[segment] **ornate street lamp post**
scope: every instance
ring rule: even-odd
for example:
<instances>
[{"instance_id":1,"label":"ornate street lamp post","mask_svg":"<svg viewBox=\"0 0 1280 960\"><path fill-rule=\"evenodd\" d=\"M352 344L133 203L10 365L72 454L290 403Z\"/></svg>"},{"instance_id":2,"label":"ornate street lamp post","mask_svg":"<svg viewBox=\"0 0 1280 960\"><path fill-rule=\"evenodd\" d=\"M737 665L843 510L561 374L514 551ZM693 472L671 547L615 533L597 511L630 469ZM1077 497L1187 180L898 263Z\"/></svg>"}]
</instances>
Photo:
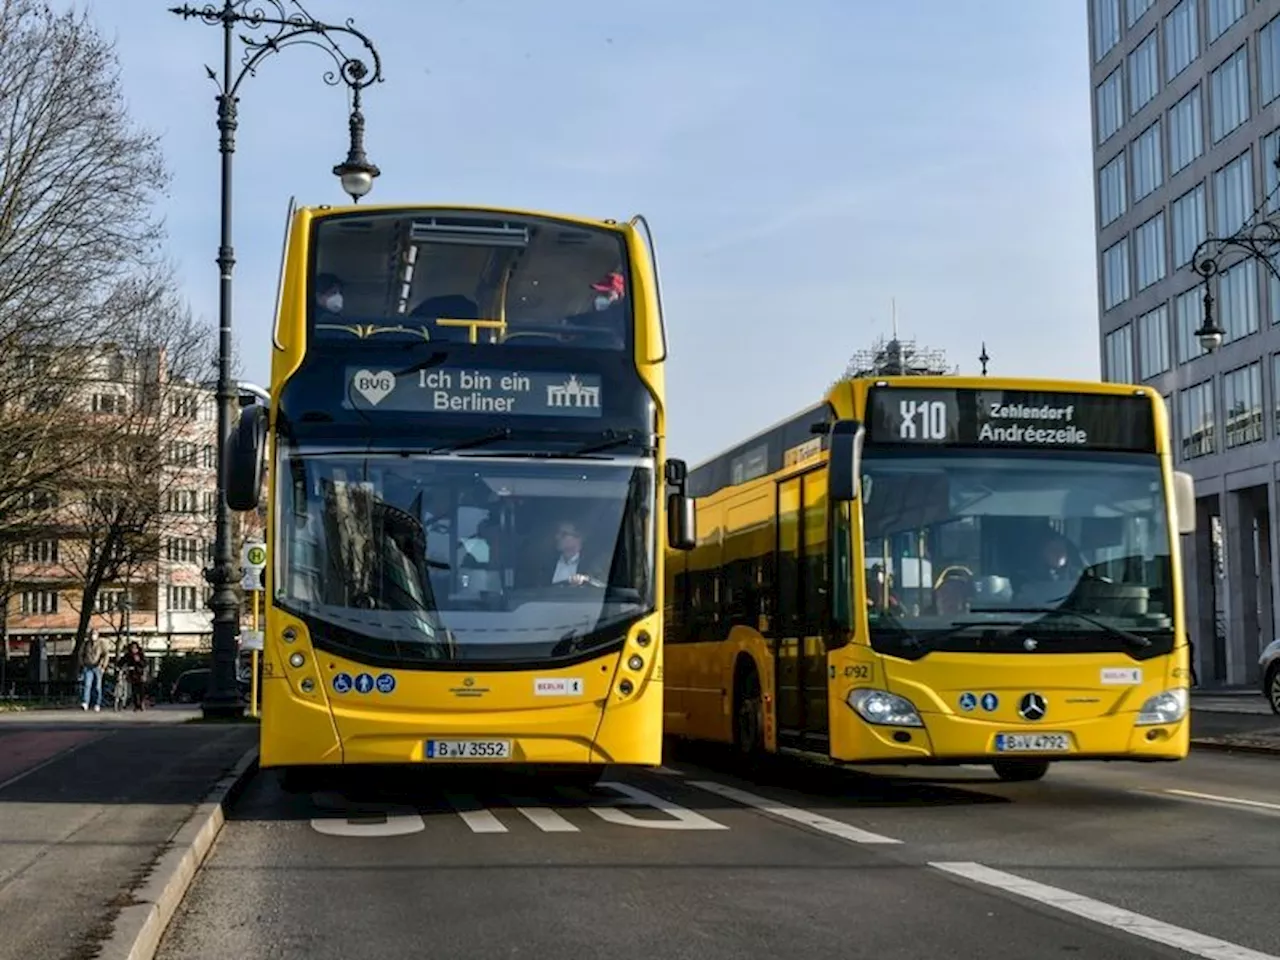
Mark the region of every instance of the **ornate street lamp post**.
<instances>
[{"instance_id":1,"label":"ornate street lamp post","mask_svg":"<svg viewBox=\"0 0 1280 960\"><path fill-rule=\"evenodd\" d=\"M217 391L218 467L214 564L204 573L213 590L209 605L213 615L213 667L203 709L205 716L239 716L243 710L236 683L237 637L240 611L235 585L240 576L231 539L230 512L226 501L225 462L226 443L236 391L231 376L231 320L233 252L231 241L231 180L239 87L266 57L290 46L305 45L321 49L332 58L337 67L322 76L327 85L345 84L351 93L350 148L346 161L332 168L354 203L369 192L380 170L365 157L360 99L363 89L382 80L380 58L371 41L348 21L338 26L317 21L295 0L286 8L286 0L225 0L220 4L174 7L169 11L186 19L194 18L223 29L223 65L221 77L206 66L209 77L218 86L217 121L221 159L221 238L216 261L220 272L219 303L220 328ZM347 56L336 39L344 35L360 41L372 61L372 71L364 60ZM259 34L241 34L238 38L244 49L238 73L233 67L234 31L237 26Z\"/></svg>"}]
</instances>

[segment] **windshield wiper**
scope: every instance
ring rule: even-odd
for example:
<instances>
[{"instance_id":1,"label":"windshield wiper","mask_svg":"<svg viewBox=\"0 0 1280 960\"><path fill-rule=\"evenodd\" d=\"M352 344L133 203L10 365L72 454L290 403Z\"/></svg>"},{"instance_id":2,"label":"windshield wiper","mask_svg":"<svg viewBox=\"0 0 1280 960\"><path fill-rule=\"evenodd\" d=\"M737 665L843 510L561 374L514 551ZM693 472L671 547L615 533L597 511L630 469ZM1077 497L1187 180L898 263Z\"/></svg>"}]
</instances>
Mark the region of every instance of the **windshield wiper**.
<instances>
[{"instance_id":1,"label":"windshield wiper","mask_svg":"<svg viewBox=\"0 0 1280 960\"><path fill-rule=\"evenodd\" d=\"M621 446L642 441L642 435L637 431L632 430L618 435L612 430L606 430L602 435L601 439L590 442L562 455L572 457L608 450ZM649 449L646 444L645 450Z\"/></svg>"},{"instance_id":2,"label":"windshield wiper","mask_svg":"<svg viewBox=\"0 0 1280 960\"><path fill-rule=\"evenodd\" d=\"M452 443L441 444L428 450L428 455L478 447L510 437L512 430L508 427L503 427Z\"/></svg>"},{"instance_id":3,"label":"windshield wiper","mask_svg":"<svg viewBox=\"0 0 1280 960\"><path fill-rule=\"evenodd\" d=\"M974 608L969 612L1006 613L1029 613L1050 616L1067 616L1074 617L1101 629L1110 635L1123 639L1130 648L1140 650L1151 646L1150 639L1107 623L1102 620L1072 609L1048 607L1002 607L1000 608Z\"/></svg>"}]
</instances>

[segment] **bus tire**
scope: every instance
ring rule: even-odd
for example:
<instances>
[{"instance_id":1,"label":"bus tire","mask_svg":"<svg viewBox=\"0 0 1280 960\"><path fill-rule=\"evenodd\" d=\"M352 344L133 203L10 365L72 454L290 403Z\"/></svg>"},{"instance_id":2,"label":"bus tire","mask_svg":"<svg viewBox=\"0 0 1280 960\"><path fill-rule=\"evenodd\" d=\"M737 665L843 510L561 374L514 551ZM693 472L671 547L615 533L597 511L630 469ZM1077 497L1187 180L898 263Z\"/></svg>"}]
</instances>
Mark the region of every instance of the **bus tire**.
<instances>
[{"instance_id":1,"label":"bus tire","mask_svg":"<svg viewBox=\"0 0 1280 960\"><path fill-rule=\"evenodd\" d=\"M757 762L764 754L763 700L758 672L752 662L740 663L735 673L733 719L733 746L738 759L750 763Z\"/></svg>"},{"instance_id":2,"label":"bus tire","mask_svg":"<svg viewBox=\"0 0 1280 960\"><path fill-rule=\"evenodd\" d=\"M1026 782L1039 780L1044 777L1049 768L1050 762L1046 760L1020 759L996 760L992 765L995 772L1002 781L1011 782Z\"/></svg>"},{"instance_id":3,"label":"bus tire","mask_svg":"<svg viewBox=\"0 0 1280 960\"><path fill-rule=\"evenodd\" d=\"M1268 671L1264 687L1271 710L1280 716L1280 662L1272 664Z\"/></svg>"}]
</instances>

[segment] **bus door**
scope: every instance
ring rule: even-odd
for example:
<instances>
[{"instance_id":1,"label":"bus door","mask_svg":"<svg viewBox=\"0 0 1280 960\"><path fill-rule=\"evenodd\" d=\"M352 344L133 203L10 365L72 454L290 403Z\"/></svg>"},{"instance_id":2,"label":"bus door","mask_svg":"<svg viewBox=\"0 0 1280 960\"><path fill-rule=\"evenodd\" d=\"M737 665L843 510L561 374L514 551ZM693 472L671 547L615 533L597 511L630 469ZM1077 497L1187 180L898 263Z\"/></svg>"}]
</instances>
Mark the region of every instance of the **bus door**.
<instances>
[{"instance_id":1,"label":"bus door","mask_svg":"<svg viewBox=\"0 0 1280 960\"><path fill-rule=\"evenodd\" d=\"M829 726L826 644L825 639L827 588L827 473L821 468L782 481L778 484L777 599L777 629L775 633L776 692L779 740L825 752Z\"/></svg>"}]
</instances>

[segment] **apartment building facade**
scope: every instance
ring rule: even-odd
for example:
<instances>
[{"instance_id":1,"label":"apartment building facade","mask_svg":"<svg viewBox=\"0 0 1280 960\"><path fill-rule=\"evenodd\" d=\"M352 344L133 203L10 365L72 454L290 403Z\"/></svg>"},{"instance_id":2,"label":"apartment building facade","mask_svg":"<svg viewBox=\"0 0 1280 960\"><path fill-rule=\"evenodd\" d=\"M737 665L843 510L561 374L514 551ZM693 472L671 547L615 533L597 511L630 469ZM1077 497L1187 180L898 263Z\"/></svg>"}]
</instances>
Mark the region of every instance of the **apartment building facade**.
<instances>
[{"instance_id":1,"label":"apartment building facade","mask_svg":"<svg viewBox=\"0 0 1280 960\"><path fill-rule=\"evenodd\" d=\"M1106 380L1150 384L1164 396L1171 417L1177 465L1196 479L1198 532L1184 543L1184 577L1198 677L1205 686L1256 684L1259 652L1280 630L1274 598L1280 596L1280 569L1275 522L1280 465L1280 281L1258 260L1229 259L1211 285L1217 319L1226 332L1221 349L1207 354L1194 337L1203 320L1204 284L1191 265L1196 247L1208 237L1228 237L1259 216L1280 216L1280 0L1088 0L1101 360Z\"/></svg>"},{"instance_id":2,"label":"apartment building facade","mask_svg":"<svg viewBox=\"0 0 1280 960\"><path fill-rule=\"evenodd\" d=\"M6 566L7 604L3 606L4 657L12 664L37 655L47 662L40 679L66 674L82 618L86 580L94 550L103 550L105 518L114 502L93 482L104 479L128 488L118 494L149 507L126 516L143 525L131 533L126 561L112 565L117 575L104 582L94 598L87 621L115 646L136 639L150 658L209 651L213 626L203 570L212 561L216 488L216 401L211 388L170 378L162 351L127 357L107 346L84 358L85 381L73 399L89 420L111 438L100 462L68 475L66 484L46 494L38 527L9 549ZM236 549L244 536L261 536L261 516L235 516ZM127 422L147 400L156 405L146 418ZM143 468L131 468L129 458L149 449Z\"/></svg>"}]
</instances>

